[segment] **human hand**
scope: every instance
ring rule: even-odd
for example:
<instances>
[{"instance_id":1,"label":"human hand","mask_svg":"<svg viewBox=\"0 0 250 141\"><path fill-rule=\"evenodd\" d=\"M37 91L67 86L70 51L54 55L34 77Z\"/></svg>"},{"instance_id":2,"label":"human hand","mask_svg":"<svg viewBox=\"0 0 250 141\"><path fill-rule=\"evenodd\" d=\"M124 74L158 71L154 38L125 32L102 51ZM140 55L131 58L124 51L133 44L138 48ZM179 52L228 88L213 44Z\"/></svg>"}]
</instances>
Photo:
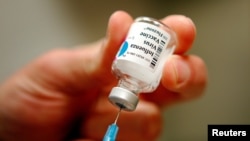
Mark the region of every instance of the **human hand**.
<instances>
[{"instance_id":1,"label":"human hand","mask_svg":"<svg viewBox=\"0 0 250 141\"><path fill-rule=\"evenodd\" d=\"M56 49L42 56L30 63L7 80L0 87L0 140L9 141L15 140L24 141L47 141L78 140L86 141L89 140L101 140L109 124L113 122L118 109L109 103L107 97L112 87L116 85L117 81L111 72L111 65L114 57L124 39L129 28L133 20L126 12L118 11L111 16L108 26L107 34L106 38L95 43L72 49ZM201 95L205 87L207 78L206 70L204 62L197 56L185 54L190 48L195 37L195 27L189 18L178 15L174 15L162 19L162 22L172 28L177 34L179 45L176 50L175 53L165 65L162 78L162 82L156 91L152 94L141 94L141 99L135 112L122 112L118 124L120 130L117 138L119 141L132 140L140 141L151 140L155 140L158 136L162 128L161 109L171 104L195 98Z\"/></svg>"}]
</instances>

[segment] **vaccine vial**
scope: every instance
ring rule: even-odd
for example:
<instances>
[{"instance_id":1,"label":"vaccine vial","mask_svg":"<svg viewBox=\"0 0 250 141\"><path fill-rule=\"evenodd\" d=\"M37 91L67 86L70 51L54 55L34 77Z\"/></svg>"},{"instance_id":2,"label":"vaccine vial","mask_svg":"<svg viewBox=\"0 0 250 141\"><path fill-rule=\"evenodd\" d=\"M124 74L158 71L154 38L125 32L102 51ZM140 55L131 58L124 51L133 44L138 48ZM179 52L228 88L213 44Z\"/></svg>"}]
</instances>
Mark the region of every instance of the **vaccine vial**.
<instances>
[{"instance_id":1,"label":"vaccine vial","mask_svg":"<svg viewBox=\"0 0 250 141\"><path fill-rule=\"evenodd\" d=\"M176 35L171 29L159 21L149 17L138 17L131 26L125 40L121 46L113 62L112 67L112 71L119 80L118 85L111 90L109 97L109 101L113 104L124 110L129 111L134 111L139 101L139 93L149 93L154 91L159 85L162 74L163 67L168 57L173 53L177 43Z\"/></svg>"}]
</instances>

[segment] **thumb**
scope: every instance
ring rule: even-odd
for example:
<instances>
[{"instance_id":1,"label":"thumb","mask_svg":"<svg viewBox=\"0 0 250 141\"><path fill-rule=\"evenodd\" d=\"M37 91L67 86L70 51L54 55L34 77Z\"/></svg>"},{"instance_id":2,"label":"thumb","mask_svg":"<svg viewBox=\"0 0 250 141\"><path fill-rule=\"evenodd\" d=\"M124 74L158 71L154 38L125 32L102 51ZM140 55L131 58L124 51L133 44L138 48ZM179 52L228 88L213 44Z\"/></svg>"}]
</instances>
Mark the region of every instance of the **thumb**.
<instances>
[{"instance_id":1,"label":"thumb","mask_svg":"<svg viewBox=\"0 0 250 141\"><path fill-rule=\"evenodd\" d=\"M125 38L131 24L132 24L133 20L131 16L125 12L123 11L118 11L114 13L113 13L110 18L108 24L106 36L105 40L102 43L101 48L98 48L98 51L96 56L98 56L99 57L95 59L94 65L91 69L90 74L97 84L101 84L101 86L106 86L105 89L108 90L110 89L110 86L113 86L115 81L114 82L115 79L111 72L111 66L114 59L115 55Z\"/></svg>"},{"instance_id":2,"label":"thumb","mask_svg":"<svg viewBox=\"0 0 250 141\"><path fill-rule=\"evenodd\" d=\"M125 12L123 11L118 11L114 13L110 17L108 25L106 38L101 49L99 53L101 57L99 58L101 58L99 62L100 64L96 66L100 66L102 68L108 68L104 70L106 71L110 71L110 67L114 58L114 57L120 46L124 40L131 24L132 24L133 20L131 16Z\"/></svg>"}]
</instances>

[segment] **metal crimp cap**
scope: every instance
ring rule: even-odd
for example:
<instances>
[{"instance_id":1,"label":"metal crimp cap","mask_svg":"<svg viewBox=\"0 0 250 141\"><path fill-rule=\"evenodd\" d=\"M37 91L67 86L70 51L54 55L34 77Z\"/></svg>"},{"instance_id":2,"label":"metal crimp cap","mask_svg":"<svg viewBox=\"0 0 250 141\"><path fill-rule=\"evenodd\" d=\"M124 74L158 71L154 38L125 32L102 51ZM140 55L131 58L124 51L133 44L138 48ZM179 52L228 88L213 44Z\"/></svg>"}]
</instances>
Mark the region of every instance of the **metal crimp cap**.
<instances>
[{"instance_id":1,"label":"metal crimp cap","mask_svg":"<svg viewBox=\"0 0 250 141\"><path fill-rule=\"evenodd\" d=\"M129 111L134 111L136 109L139 99L137 95L132 92L126 89L119 87L114 87L111 91L109 97L110 102L115 105L124 110Z\"/></svg>"}]
</instances>

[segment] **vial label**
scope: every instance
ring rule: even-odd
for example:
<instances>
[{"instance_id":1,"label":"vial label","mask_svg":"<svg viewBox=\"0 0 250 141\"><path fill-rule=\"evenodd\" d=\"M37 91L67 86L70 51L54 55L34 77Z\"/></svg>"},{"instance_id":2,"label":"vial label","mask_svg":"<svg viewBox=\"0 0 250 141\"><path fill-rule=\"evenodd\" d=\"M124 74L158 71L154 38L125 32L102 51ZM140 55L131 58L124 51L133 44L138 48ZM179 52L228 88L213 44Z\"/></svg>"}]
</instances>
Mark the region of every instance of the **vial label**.
<instances>
[{"instance_id":1,"label":"vial label","mask_svg":"<svg viewBox=\"0 0 250 141\"><path fill-rule=\"evenodd\" d=\"M160 28L154 25L148 23L140 22L135 22L137 23L133 23L126 38L116 56L116 59L120 60L124 60L131 61L135 63L139 64L147 68L151 71L154 72L158 64L158 60L159 60L163 51L165 51L170 39L170 35L167 32Z\"/></svg>"}]
</instances>

